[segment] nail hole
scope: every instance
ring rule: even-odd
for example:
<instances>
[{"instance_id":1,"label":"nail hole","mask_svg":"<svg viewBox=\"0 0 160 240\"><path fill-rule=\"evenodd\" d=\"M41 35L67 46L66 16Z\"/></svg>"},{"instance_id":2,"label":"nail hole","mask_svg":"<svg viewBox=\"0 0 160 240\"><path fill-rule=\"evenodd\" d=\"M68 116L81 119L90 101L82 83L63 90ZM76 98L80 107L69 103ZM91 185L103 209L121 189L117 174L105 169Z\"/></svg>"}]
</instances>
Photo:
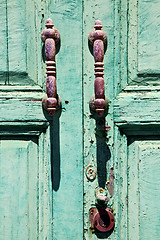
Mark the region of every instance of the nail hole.
<instances>
[{"instance_id":1,"label":"nail hole","mask_svg":"<svg viewBox=\"0 0 160 240\"><path fill-rule=\"evenodd\" d=\"M65 101L65 104L69 104L69 101Z\"/></svg>"}]
</instances>

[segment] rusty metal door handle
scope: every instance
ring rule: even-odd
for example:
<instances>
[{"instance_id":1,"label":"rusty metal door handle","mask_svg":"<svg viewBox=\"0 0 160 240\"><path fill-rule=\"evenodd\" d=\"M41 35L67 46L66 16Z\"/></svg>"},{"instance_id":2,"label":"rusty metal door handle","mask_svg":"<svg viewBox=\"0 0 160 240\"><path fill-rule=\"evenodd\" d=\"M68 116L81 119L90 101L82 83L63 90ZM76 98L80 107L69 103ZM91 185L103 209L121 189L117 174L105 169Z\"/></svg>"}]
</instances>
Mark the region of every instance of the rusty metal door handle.
<instances>
[{"instance_id":1,"label":"rusty metal door handle","mask_svg":"<svg viewBox=\"0 0 160 240\"><path fill-rule=\"evenodd\" d=\"M45 48L46 64L47 66L46 67L47 73L46 71L47 76L46 81L46 90L47 96L42 100L43 108L48 111L48 113L52 116L55 114L56 110L60 108L61 106L61 102L60 98L57 93L56 80L56 65L55 61L56 49L56 45L60 43L60 35L59 31L55 28L54 27L53 22L51 19L47 19L46 24L46 29L43 30L41 34L41 38L44 43L45 43Z\"/></svg>"},{"instance_id":2,"label":"rusty metal door handle","mask_svg":"<svg viewBox=\"0 0 160 240\"><path fill-rule=\"evenodd\" d=\"M89 215L91 223L91 229L97 228L96 229L101 232L106 233L113 230L114 229L115 221L112 211L112 209L106 207L102 208L100 208L92 207L89 211Z\"/></svg>"},{"instance_id":3,"label":"rusty metal door handle","mask_svg":"<svg viewBox=\"0 0 160 240\"><path fill-rule=\"evenodd\" d=\"M92 207L89 211L89 216L91 224L91 230L96 229L100 232L111 234L113 231L115 224L115 219L113 214L113 210L111 208L107 207L108 202L110 199L111 198L107 197L106 190L105 190L101 187L96 190L96 198L97 200L96 207Z\"/></svg>"},{"instance_id":4,"label":"rusty metal door handle","mask_svg":"<svg viewBox=\"0 0 160 240\"><path fill-rule=\"evenodd\" d=\"M92 95L91 99L90 100L90 108L91 112L96 112L99 118L105 115L105 111L108 107L108 102L105 94L104 77L103 79L104 72L103 74L104 68L103 69L104 63L103 64L104 54L107 48L107 36L105 32L101 29L102 25L100 20L96 20L94 28L90 33L88 37L89 46L91 50L91 54L93 51L93 54L95 62L94 67L95 65L95 80L94 84L95 90L95 95Z\"/></svg>"}]
</instances>

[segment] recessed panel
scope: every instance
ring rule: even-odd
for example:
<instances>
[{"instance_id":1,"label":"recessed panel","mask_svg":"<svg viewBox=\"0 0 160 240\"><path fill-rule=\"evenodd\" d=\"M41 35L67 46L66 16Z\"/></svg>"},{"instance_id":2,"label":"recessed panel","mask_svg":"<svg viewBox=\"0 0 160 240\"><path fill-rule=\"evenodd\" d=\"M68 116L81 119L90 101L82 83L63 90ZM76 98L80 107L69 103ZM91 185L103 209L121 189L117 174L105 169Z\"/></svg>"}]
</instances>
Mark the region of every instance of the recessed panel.
<instances>
[{"instance_id":1,"label":"recessed panel","mask_svg":"<svg viewBox=\"0 0 160 240\"><path fill-rule=\"evenodd\" d=\"M36 11L34 1L28 0L9 0L0 2L1 11L0 16L1 14L2 23L0 27L0 40L1 38L0 54L2 54L0 68L0 84L19 85L35 85L37 82L37 64L38 60L37 47L37 32Z\"/></svg>"},{"instance_id":2,"label":"recessed panel","mask_svg":"<svg viewBox=\"0 0 160 240\"><path fill-rule=\"evenodd\" d=\"M140 139L138 140L132 139L129 144L128 169L128 206L128 220L129 238L130 240L135 239L144 240L148 240L149 235L155 240L159 240L160 218L160 201L159 203L160 189L159 187L160 183L160 140L156 140L152 139L150 140Z\"/></svg>"},{"instance_id":3,"label":"recessed panel","mask_svg":"<svg viewBox=\"0 0 160 240\"><path fill-rule=\"evenodd\" d=\"M145 73L160 73L160 63L159 65L160 59L160 13L159 15L160 7L160 2L159 0L155 0L149 1L140 0L139 2L138 17L138 72Z\"/></svg>"},{"instance_id":4,"label":"recessed panel","mask_svg":"<svg viewBox=\"0 0 160 240\"><path fill-rule=\"evenodd\" d=\"M128 50L128 81L129 85L137 85L156 86L160 84L160 67L159 63L160 59L160 40L159 42L160 36L160 17L159 13L160 5L160 0L155 0L151 1L147 0L143 1L144 0L130 0L128 6L129 6L128 13L128 27L127 36L128 44L127 42ZM124 34L123 32L120 34Z\"/></svg>"},{"instance_id":5,"label":"recessed panel","mask_svg":"<svg viewBox=\"0 0 160 240\"><path fill-rule=\"evenodd\" d=\"M38 215L37 211L38 187L37 183L38 173L38 162L37 139L34 137L30 138L26 137L1 137L0 142L0 208L0 239L6 240L11 239L15 239L19 240L26 239L37 239L38 220L37 219Z\"/></svg>"}]
</instances>

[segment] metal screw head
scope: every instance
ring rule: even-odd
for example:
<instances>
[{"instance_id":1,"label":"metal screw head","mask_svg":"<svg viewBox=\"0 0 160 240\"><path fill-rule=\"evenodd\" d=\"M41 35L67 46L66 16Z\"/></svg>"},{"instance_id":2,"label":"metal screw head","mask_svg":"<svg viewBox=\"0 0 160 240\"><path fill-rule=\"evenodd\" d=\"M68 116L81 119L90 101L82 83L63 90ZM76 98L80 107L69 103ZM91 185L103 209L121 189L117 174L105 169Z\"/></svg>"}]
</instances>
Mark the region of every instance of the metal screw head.
<instances>
[{"instance_id":1,"label":"metal screw head","mask_svg":"<svg viewBox=\"0 0 160 240\"><path fill-rule=\"evenodd\" d=\"M96 169L93 164L91 164L87 166L86 171L86 176L88 180L93 181L96 177Z\"/></svg>"},{"instance_id":2,"label":"metal screw head","mask_svg":"<svg viewBox=\"0 0 160 240\"><path fill-rule=\"evenodd\" d=\"M99 203L101 202L102 203L106 203L110 200L107 196L107 194L106 190L100 187L100 189L99 187L96 191L96 198Z\"/></svg>"}]
</instances>

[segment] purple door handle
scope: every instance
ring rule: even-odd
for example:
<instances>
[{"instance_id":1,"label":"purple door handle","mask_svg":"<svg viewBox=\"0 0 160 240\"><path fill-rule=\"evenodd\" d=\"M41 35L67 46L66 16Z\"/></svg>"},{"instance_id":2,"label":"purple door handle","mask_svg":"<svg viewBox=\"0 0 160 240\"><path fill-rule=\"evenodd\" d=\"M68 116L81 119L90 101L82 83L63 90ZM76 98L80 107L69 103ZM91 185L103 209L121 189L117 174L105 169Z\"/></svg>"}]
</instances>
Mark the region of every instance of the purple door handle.
<instances>
[{"instance_id":1,"label":"purple door handle","mask_svg":"<svg viewBox=\"0 0 160 240\"><path fill-rule=\"evenodd\" d=\"M54 27L53 22L51 19L47 19L46 24L46 29L43 30L41 34L41 38L42 40L45 44L46 65L46 71L47 69L46 75L47 73L46 84L46 92L47 96L43 98L42 102L43 106L44 109L47 110L50 115L53 116L57 110L61 107L61 102L60 98L57 93L56 80L56 64L55 60L56 50L56 45L60 43L60 35L59 31L55 28Z\"/></svg>"},{"instance_id":2,"label":"purple door handle","mask_svg":"<svg viewBox=\"0 0 160 240\"><path fill-rule=\"evenodd\" d=\"M105 32L101 29L102 27L101 21L100 20L96 20L94 28L90 33L88 37L89 44L91 48L92 50L93 48L93 54L95 62L94 67L95 65L95 80L94 84L95 90L95 95L92 95L91 99L90 100L90 107L91 111L96 112L99 118L100 117L104 116L105 109L109 108L108 107L108 103L107 99L105 95L105 90L103 74L104 75L103 71L104 71L103 65L104 66L103 60L104 56L104 53L107 47L107 36Z\"/></svg>"}]
</instances>

